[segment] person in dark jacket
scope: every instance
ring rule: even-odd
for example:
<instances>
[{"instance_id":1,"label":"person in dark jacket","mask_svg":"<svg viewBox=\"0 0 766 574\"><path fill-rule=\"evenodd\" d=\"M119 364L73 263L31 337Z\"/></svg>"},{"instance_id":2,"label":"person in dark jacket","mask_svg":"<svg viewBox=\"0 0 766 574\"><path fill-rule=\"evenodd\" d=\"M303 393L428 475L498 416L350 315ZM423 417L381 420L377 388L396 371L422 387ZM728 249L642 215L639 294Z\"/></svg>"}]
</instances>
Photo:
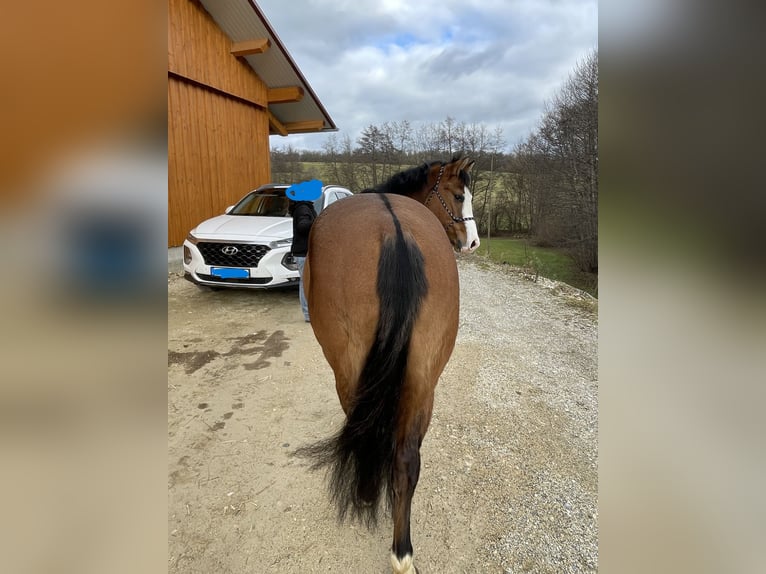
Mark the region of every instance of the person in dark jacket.
<instances>
[{"instance_id":1,"label":"person in dark jacket","mask_svg":"<svg viewBox=\"0 0 766 574\"><path fill-rule=\"evenodd\" d=\"M289 210L293 221L293 238L291 253L297 264L300 278L299 287L299 297L302 311L306 322L310 322L308 306L304 290L303 277L304 267L308 249L308 238L311 227L316 217L313 201L321 197L322 183L317 180L289 187L286 193L287 197L292 200Z\"/></svg>"}]
</instances>

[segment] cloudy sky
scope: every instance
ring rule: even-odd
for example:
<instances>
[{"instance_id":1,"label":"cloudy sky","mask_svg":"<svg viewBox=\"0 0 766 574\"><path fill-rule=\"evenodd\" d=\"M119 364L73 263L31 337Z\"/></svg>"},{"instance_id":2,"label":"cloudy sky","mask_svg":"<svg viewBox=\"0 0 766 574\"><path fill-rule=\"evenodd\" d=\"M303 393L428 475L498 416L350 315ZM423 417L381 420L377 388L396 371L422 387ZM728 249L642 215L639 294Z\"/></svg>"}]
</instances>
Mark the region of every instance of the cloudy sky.
<instances>
[{"instance_id":1,"label":"cloudy sky","mask_svg":"<svg viewBox=\"0 0 766 574\"><path fill-rule=\"evenodd\" d=\"M575 66L598 42L597 0L308 0L299 2L280 0L255 0L338 127L338 138L348 134L354 142L366 125L409 120L412 124L441 122L449 116L460 122L483 124L489 128L502 127L509 150L536 127L546 101L550 100ZM320 149L327 136L323 134L291 135L287 138L272 136L272 147L291 145L299 149Z\"/></svg>"}]
</instances>

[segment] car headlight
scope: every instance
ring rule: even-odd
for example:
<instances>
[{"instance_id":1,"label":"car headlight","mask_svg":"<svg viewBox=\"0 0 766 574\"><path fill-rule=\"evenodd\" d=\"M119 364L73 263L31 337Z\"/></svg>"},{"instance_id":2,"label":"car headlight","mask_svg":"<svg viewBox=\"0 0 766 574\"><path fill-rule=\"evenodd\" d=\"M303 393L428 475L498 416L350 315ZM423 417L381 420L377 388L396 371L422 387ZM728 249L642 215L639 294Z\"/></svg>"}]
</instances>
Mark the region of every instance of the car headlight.
<instances>
[{"instance_id":1,"label":"car headlight","mask_svg":"<svg viewBox=\"0 0 766 574\"><path fill-rule=\"evenodd\" d=\"M269 247L273 249L275 248L287 246L292 244L292 238L288 238L284 239L281 239L273 241L269 243Z\"/></svg>"},{"instance_id":2,"label":"car headlight","mask_svg":"<svg viewBox=\"0 0 766 574\"><path fill-rule=\"evenodd\" d=\"M187 234L186 240L195 245L197 244L198 240L191 232Z\"/></svg>"}]
</instances>

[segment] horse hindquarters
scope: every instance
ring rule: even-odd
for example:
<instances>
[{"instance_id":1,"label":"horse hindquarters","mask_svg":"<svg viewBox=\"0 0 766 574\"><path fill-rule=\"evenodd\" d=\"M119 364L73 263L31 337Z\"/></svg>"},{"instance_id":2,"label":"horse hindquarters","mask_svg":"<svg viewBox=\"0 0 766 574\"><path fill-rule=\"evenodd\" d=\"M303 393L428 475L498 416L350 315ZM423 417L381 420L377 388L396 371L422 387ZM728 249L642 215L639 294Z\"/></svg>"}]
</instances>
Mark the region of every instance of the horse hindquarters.
<instances>
[{"instance_id":1,"label":"horse hindquarters","mask_svg":"<svg viewBox=\"0 0 766 574\"><path fill-rule=\"evenodd\" d=\"M384 486L393 510L394 529L392 564L397 574L413 574L410 509L420 470L420 445L430 422L434 388L455 342L459 299L456 264L450 244L438 221L421 204L404 197L379 195L355 196L335 203L318 217L311 232L309 252L309 306L313 330L327 360L334 371L338 393L347 416L344 427L334 437L301 451L314 458L314 467L329 467L330 493L342 518L349 513L371 524L375 522L378 502Z\"/></svg>"},{"instance_id":2,"label":"horse hindquarters","mask_svg":"<svg viewBox=\"0 0 766 574\"><path fill-rule=\"evenodd\" d=\"M397 222L392 232L381 232L382 241L373 258L368 257L367 263L377 264L372 285L361 288L357 274L362 265L338 267L334 263L332 251L318 241L324 236L320 226L312 231L310 293L309 298L313 329L336 376L336 385L347 416L343 427L334 437L302 451L315 459L314 467L330 467L330 490L341 519L349 513L369 525L376 523L380 498L385 488L389 501L393 500L393 474L399 405L406 369L410 336L427 288L422 254L416 245L404 236ZM359 339L371 341L360 367L350 349ZM374 296L378 301L374 322L356 320L359 316L370 317L367 301ZM379 209L382 205L378 196L363 199ZM365 251L365 242L360 240L357 248ZM318 224L329 222L329 218L319 218ZM338 276L350 269L357 273ZM350 206L354 197L342 202ZM363 232L369 238L370 231L367 227ZM367 334L366 325L375 329Z\"/></svg>"}]
</instances>

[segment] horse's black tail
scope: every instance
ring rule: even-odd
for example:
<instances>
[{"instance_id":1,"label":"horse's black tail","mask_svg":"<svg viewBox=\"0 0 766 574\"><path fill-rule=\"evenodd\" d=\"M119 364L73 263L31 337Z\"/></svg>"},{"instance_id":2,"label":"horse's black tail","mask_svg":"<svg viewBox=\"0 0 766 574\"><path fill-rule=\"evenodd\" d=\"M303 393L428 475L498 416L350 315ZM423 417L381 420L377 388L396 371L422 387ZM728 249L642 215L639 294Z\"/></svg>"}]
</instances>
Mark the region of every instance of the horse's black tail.
<instances>
[{"instance_id":1,"label":"horse's black tail","mask_svg":"<svg viewBox=\"0 0 766 574\"><path fill-rule=\"evenodd\" d=\"M393 495L392 473L399 403L408 357L408 349L414 323L428 288L421 251L413 241L405 237L387 198L381 197L391 213L396 227L396 235L383 243L378 264L377 292L380 305L380 311L375 340L369 352L358 382L356 394L343 428L329 439L299 450L298 454L307 455L315 460L312 468L329 467L331 497L337 506L339 518L343 520L349 515L370 527L376 524L381 495L385 485L389 504Z\"/></svg>"}]
</instances>

